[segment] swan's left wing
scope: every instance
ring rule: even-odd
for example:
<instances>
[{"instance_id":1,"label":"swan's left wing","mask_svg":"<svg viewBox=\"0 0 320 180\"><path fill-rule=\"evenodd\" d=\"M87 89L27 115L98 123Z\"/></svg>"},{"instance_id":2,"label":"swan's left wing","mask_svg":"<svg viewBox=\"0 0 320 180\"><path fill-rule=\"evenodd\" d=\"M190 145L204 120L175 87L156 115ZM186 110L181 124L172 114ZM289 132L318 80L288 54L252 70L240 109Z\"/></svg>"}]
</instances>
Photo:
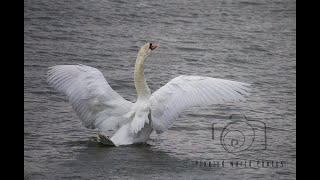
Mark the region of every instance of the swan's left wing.
<instances>
[{"instance_id":1,"label":"swan's left wing","mask_svg":"<svg viewBox=\"0 0 320 180\"><path fill-rule=\"evenodd\" d=\"M151 118L153 127L157 133L161 133L171 127L174 121L182 111L192 107L199 106L204 106L216 104L222 104L226 102L230 102L234 101L245 100L245 96L249 95L249 88L247 87L249 84L233 81L221 79L207 77L195 76L180 76L169 81L166 85L162 87L152 94L151 99Z\"/></svg>"},{"instance_id":2,"label":"swan's left wing","mask_svg":"<svg viewBox=\"0 0 320 180\"><path fill-rule=\"evenodd\" d=\"M51 67L47 75L47 81L49 85L58 91L63 92L68 97L71 104L85 127L94 129L97 128L101 131L116 129L121 124L129 120L123 116L130 110L132 103L126 100L111 88L101 72L95 68L83 65L59 65Z\"/></svg>"}]
</instances>

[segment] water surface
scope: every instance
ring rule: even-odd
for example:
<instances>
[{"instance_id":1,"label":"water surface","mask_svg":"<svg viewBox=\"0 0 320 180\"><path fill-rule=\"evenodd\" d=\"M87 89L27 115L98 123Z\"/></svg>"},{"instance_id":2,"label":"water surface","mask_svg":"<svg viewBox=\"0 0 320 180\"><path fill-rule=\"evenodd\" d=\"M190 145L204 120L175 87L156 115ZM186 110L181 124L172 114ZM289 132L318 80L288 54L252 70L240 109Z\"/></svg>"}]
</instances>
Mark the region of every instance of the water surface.
<instances>
[{"instance_id":1,"label":"water surface","mask_svg":"<svg viewBox=\"0 0 320 180\"><path fill-rule=\"evenodd\" d=\"M24 179L171 179L296 179L296 1L270 0L213 1L209 0L191 1L184 0L172 1L138 1L100 0L83 1L69 0L54 1L24 0L24 7ZM185 110L170 130L160 135L152 134L147 145L121 147L117 148L102 146L96 142L96 131L87 129L83 126L68 102L65 96L48 87L44 80L48 66L67 64L83 64L97 68L103 73L113 89L129 100L136 101L136 93L133 81L134 64L137 53L141 46L149 42L157 43L158 47L146 64L145 74L152 93L175 77L181 75L199 75L251 83L252 93L246 102ZM228 118L230 114L245 114L249 119L265 123L267 135L267 146L265 150L258 150L262 141L255 141L251 149L235 154L229 153L222 147L218 139L212 140L212 123L219 125L230 122ZM284 162L283 167L229 167L211 167L195 164L200 160L207 163L215 161L265 161Z\"/></svg>"}]
</instances>

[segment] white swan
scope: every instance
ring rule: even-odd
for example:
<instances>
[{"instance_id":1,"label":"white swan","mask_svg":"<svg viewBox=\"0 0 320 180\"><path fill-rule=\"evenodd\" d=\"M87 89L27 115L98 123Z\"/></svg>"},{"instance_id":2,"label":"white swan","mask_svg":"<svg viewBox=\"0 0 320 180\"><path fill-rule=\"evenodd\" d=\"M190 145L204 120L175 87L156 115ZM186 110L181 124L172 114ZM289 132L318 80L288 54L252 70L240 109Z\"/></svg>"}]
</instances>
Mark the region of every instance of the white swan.
<instances>
[{"instance_id":1,"label":"white swan","mask_svg":"<svg viewBox=\"0 0 320 180\"><path fill-rule=\"evenodd\" d=\"M152 94L144 77L144 65L146 60L157 47L157 45L150 43L146 43L139 51L136 61L134 73L134 81L138 96L137 101L133 103L126 100L113 90L105 79L102 73L98 69L83 65L59 65L50 67L47 76L47 80L48 84L58 91L62 92L67 95L72 106L80 118L85 127L94 129L98 128L98 140L103 143L117 146L145 142L154 129L158 134L165 131L172 126L173 122L182 111L191 107L218 104L240 100L245 100L245 96L249 94L248 84L234 81L198 76L179 76L173 79ZM109 140L109 133L113 134Z\"/></svg>"}]
</instances>

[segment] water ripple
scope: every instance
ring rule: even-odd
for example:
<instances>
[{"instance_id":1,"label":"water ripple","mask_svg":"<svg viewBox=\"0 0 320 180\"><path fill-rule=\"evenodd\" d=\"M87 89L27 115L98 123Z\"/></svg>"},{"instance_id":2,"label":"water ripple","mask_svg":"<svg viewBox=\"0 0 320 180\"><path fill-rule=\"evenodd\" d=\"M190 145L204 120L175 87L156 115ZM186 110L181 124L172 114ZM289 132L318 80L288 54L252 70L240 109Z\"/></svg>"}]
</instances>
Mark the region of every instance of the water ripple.
<instances>
[{"instance_id":1,"label":"water ripple","mask_svg":"<svg viewBox=\"0 0 320 180\"><path fill-rule=\"evenodd\" d=\"M296 157L296 61L296 11L295 1L281 0L255 1L251 0L231 1L211 1L207 0L195 1L145 1L139 0L130 2L117 0L93 1L35 1L25 1L24 12L24 148L25 179L103 179L107 178L114 179L222 179L252 179L256 178L295 179ZM133 81L133 69L137 52L143 43L155 42L160 46L146 64L146 77L152 92L164 85L171 79L182 74L207 76L251 83L252 93L247 102L191 109L183 112L169 131L159 135L153 133L147 144L142 145L116 148L103 146L96 142L96 131L84 128L65 96L49 88L45 81L45 74L49 66L61 64L84 64L100 69L112 87L128 100L136 101L136 94ZM267 129L267 149L263 151L247 151L236 155L225 152L220 142L212 139L212 122L222 126L216 130L222 130L230 114L244 114L251 120L265 122ZM239 160L282 160L287 162L283 168L214 168L194 166L195 160L233 160Z\"/></svg>"}]
</instances>

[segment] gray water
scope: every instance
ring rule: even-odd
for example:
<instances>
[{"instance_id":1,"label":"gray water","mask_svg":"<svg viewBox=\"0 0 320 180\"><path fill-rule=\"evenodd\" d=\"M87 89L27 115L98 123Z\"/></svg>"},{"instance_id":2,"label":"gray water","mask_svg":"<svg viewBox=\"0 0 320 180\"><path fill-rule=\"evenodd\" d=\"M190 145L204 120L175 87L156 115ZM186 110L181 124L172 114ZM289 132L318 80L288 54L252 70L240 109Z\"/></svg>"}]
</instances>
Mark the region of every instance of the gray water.
<instances>
[{"instance_id":1,"label":"gray water","mask_svg":"<svg viewBox=\"0 0 320 180\"><path fill-rule=\"evenodd\" d=\"M114 0L62 0L56 1L24 0L24 7L24 179L258 179L296 179L296 2L288 0L241 0L237 1L225 0L214 1L210 0L145 1L139 0L129 2ZM49 66L65 64L83 64L97 68L103 73L113 89L125 98L134 102L136 98L133 77L135 59L141 46L149 42L156 43L158 47L147 62L145 74L152 93L175 77L181 75L196 75L227 79L250 83L252 89L250 97L245 102L190 109L183 112L170 130L160 135L152 134L147 144L119 147L104 146L96 142L96 130L85 129L68 102L66 97L47 86L45 82L45 74ZM232 120L227 119L232 114L244 114L248 120L264 123L266 132L261 126L256 127L258 137L250 148L236 153L231 153L226 150L219 139L219 130ZM250 166L230 166L233 161L252 162L257 164ZM257 161L283 163L279 166L261 166ZM219 128L212 131L212 122ZM220 166L211 166L215 162L220 162ZM222 161L226 162L222 168Z\"/></svg>"}]
</instances>

